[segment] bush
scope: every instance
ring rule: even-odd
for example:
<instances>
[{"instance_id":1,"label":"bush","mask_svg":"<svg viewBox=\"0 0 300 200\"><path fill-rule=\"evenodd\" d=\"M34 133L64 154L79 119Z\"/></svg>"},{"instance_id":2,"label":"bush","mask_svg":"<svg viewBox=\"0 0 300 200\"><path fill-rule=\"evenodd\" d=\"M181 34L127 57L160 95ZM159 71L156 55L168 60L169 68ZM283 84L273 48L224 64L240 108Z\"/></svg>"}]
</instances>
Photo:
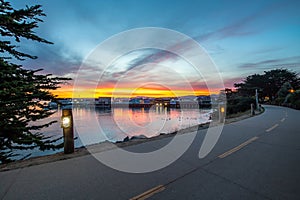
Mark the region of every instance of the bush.
<instances>
[{"instance_id":1,"label":"bush","mask_svg":"<svg viewBox=\"0 0 300 200\"><path fill-rule=\"evenodd\" d=\"M278 105L280 105L284 103L285 99L286 98L281 97L276 98L273 102L273 104Z\"/></svg>"},{"instance_id":2,"label":"bush","mask_svg":"<svg viewBox=\"0 0 300 200\"><path fill-rule=\"evenodd\" d=\"M288 102L290 103L293 108L300 109L300 90L298 90L296 91L290 95L289 99L288 97Z\"/></svg>"},{"instance_id":3,"label":"bush","mask_svg":"<svg viewBox=\"0 0 300 200\"><path fill-rule=\"evenodd\" d=\"M244 112L250 109L251 104L254 104L255 106L255 98L251 97L235 96L237 97L232 97L228 99L227 100L227 114L233 114L241 112Z\"/></svg>"}]
</instances>

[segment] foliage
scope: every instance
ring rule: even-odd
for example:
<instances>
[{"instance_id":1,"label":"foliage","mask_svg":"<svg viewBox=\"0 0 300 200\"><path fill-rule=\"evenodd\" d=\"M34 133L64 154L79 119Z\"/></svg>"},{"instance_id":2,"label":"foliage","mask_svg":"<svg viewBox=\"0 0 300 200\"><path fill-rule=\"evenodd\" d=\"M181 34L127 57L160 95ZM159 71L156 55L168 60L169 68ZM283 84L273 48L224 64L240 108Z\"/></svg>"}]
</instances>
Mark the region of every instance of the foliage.
<instances>
[{"instance_id":1,"label":"foliage","mask_svg":"<svg viewBox=\"0 0 300 200\"><path fill-rule=\"evenodd\" d=\"M286 105L290 107L297 108L295 109L300 109L300 90L298 90L292 93L288 94L287 98L287 102L283 105Z\"/></svg>"},{"instance_id":2,"label":"foliage","mask_svg":"<svg viewBox=\"0 0 300 200\"><path fill-rule=\"evenodd\" d=\"M228 98L227 99L227 114L233 114L241 112L244 112L250 109L251 104L254 104L255 106L255 98L253 97L248 97L236 95L232 95Z\"/></svg>"},{"instance_id":3,"label":"foliage","mask_svg":"<svg viewBox=\"0 0 300 200\"><path fill-rule=\"evenodd\" d=\"M289 82L285 82L281 87L279 91L278 92L278 97L285 98L290 92L290 91L292 88L291 84Z\"/></svg>"},{"instance_id":4,"label":"foliage","mask_svg":"<svg viewBox=\"0 0 300 200\"><path fill-rule=\"evenodd\" d=\"M33 29L38 27L38 22L43 22L40 17L45 16L41 8L41 5L37 5L29 7L28 6L24 9L15 10L11 6L9 2L5 2L4 0L0 0L0 32L1 36L6 38L6 40L1 39L0 44L0 53L6 53L20 60L24 60L25 57L34 59L38 57L36 57L17 50L17 46L11 43L13 39L19 43L21 38L25 38L30 40L51 44L53 43L41 38L34 33ZM11 58L9 57L0 57L3 58Z\"/></svg>"},{"instance_id":5,"label":"foliage","mask_svg":"<svg viewBox=\"0 0 300 200\"><path fill-rule=\"evenodd\" d=\"M21 38L34 41L50 44L50 42L37 36L33 30L38 27L38 23L43 21L39 18L45 16L40 5L31 6L24 9L15 10L11 7L10 3L0 0L0 32L1 36L0 45L0 51L1 55L0 60L0 147L0 162L4 163L10 161L13 156L12 149L27 149L38 148L42 150L59 147L62 145L54 145L55 140L44 136L39 130L56 122L53 121L37 126L30 123L48 117L54 112L45 110L43 108L42 100L51 100L55 98L50 91L57 89L60 84L66 83L69 78L54 77L50 74L44 75L40 73L41 69L37 70L31 70L25 69L21 66L13 63L14 60L23 60L26 58L35 59L36 57L23 52L19 51L15 43L21 43Z\"/></svg>"},{"instance_id":6,"label":"foliage","mask_svg":"<svg viewBox=\"0 0 300 200\"><path fill-rule=\"evenodd\" d=\"M254 96L255 94L255 89L262 90L262 88L266 85L265 80L263 77L263 75L255 74L247 77L246 78L242 83L235 83L234 86L238 91L240 95L245 96L249 96L247 95Z\"/></svg>"},{"instance_id":7,"label":"foliage","mask_svg":"<svg viewBox=\"0 0 300 200\"><path fill-rule=\"evenodd\" d=\"M300 87L300 78L299 78L297 73L290 71L286 69L273 69L275 70L265 71L263 75L257 74L251 75L246 78L242 83L237 83L233 85L237 88L238 93L243 96L254 96L255 94L255 89L258 89L260 98L262 99L266 97L268 97L272 103L277 97L278 99L278 95L282 95L284 91L283 90L279 93L280 89L282 88L284 84L289 84L291 88L295 89L299 89Z\"/></svg>"}]
</instances>

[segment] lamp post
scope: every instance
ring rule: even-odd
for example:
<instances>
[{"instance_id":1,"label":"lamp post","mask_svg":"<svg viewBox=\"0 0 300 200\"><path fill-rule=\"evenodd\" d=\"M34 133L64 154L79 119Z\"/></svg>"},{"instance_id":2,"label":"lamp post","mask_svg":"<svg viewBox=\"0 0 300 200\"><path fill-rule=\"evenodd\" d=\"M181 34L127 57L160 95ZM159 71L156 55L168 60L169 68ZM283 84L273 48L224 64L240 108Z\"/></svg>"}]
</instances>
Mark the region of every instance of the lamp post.
<instances>
[{"instance_id":1,"label":"lamp post","mask_svg":"<svg viewBox=\"0 0 300 200\"><path fill-rule=\"evenodd\" d=\"M73 123L72 110L70 109L63 109L62 112L61 122L61 126L63 129L64 147L64 153L66 154L73 153L74 151L74 138L73 127Z\"/></svg>"},{"instance_id":2,"label":"lamp post","mask_svg":"<svg viewBox=\"0 0 300 200\"><path fill-rule=\"evenodd\" d=\"M256 103L256 110L257 108L260 112L259 102L258 97L258 91L259 90L255 89L255 93Z\"/></svg>"},{"instance_id":3,"label":"lamp post","mask_svg":"<svg viewBox=\"0 0 300 200\"><path fill-rule=\"evenodd\" d=\"M219 104L218 108L219 112L219 121L220 123L224 123L225 122L225 118L226 110L225 104Z\"/></svg>"},{"instance_id":4,"label":"lamp post","mask_svg":"<svg viewBox=\"0 0 300 200\"><path fill-rule=\"evenodd\" d=\"M254 116L255 114L254 108L254 104L252 102L250 106L251 106L251 115Z\"/></svg>"}]
</instances>

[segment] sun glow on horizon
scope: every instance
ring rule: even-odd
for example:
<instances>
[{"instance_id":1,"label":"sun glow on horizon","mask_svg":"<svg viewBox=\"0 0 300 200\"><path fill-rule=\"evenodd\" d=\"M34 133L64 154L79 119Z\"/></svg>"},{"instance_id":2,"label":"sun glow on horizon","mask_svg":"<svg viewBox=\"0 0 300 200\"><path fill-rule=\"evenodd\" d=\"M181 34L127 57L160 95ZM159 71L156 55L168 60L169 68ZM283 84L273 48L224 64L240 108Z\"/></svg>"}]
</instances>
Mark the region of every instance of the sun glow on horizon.
<instances>
[{"instance_id":1,"label":"sun glow on horizon","mask_svg":"<svg viewBox=\"0 0 300 200\"><path fill-rule=\"evenodd\" d=\"M217 94L221 90L217 89L211 92L207 89L199 89L191 90L177 89L171 90L167 88L159 88L161 89L153 88L98 88L94 89L88 88L78 88L74 91L73 87L63 87L51 92L59 98L86 98L109 97L134 97L138 96L157 97L155 98L164 97L172 97L187 96L191 95L195 96L204 95Z\"/></svg>"}]
</instances>

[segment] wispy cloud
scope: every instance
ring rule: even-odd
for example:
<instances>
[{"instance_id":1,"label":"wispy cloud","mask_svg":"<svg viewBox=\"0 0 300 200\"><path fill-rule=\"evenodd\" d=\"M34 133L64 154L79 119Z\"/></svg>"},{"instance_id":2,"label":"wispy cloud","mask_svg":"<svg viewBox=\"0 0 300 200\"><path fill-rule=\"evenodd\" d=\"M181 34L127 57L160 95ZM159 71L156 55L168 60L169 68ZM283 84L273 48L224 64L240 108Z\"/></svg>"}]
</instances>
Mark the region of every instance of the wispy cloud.
<instances>
[{"instance_id":1,"label":"wispy cloud","mask_svg":"<svg viewBox=\"0 0 300 200\"><path fill-rule=\"evenodd\" d=\"M238 67L242 69L262 69L279 68L277 67L284 68L300 68L300 56L293 56L295 57L290 57L275 59L261 60L263 61L244 63L239 65Z\"/></svg>"},{"instance_id":2,"label":"wispy cloud","mask_svg":"<svg viewBox=\"0 0 300 200\"><path fill-rule=\"evenodd\" d=\"M166 60L172 61L176 60L176 55L170 52L162 50L156 49L142 49L144 50L140 50L133 52L131 52L125 55L110 66L107 68L104 76L112 79L117 80L125 75L134 75L134 73L138 73L143 77L144 77L148 74L147 72L152 70L154 69L149 69L146 64L152 64L151 67L156 67L154 63L158 64ZM161 72L157 71L159 72L157 73L162 73L163 69ZM134 56L131 55L134 54Z\"/></svg>"},{"instance_id":3,"label":"wispy cloud","mask_svg":"<svg viewBox=\"0 0 300 200\"><path fill-rule=\"evenodd\" d=\"M81 64L82 60L80 56L75 54L64 48L60 45L48 45L47 48L42 44L35 44L34 47L35 48L25 49L25 52L27 52L32 55L36 55L39 57L35 60L26 60L23 64L26 68L33 69L43 68L44 69L44 73L50 73L56 75L62 76L67 74L74 73L78 70Z\"/></svg>"},{"instance_id":4,"label":"wispy cloud","mask_svg":"<svg viewBox=\"0 0 300 200\"><path fill-rule=\"evenodd\" d=\"M287 47L279 46L273 46L269 47L265 47L261 49L258 49L250 51L249 53L253 55L269 54L272 53L284 50Z\"/></svg>"},{"instance_id":5,"label":"wispy cloud","mask_svg":"<svg viewBox=\"0 0 300 200\"><path fill-rule=\"evenodd\" d=\"M291 6L291 3L281 2L275 2L270 5L266 6L262 9L255 12L250 15L240 18L239 19L237 15L237 20L231 23L217 29L213 31L202 34L201 33L193 38L198 41L200 42L204 42L210 40L217 40L236 37L240 37L252 35L257 34L263 31L264 31L267 26L263 27L257 27L257 22L265 17L269 16L276 12L280 11L283 7Z\"/></svg>"}]
</instances>

